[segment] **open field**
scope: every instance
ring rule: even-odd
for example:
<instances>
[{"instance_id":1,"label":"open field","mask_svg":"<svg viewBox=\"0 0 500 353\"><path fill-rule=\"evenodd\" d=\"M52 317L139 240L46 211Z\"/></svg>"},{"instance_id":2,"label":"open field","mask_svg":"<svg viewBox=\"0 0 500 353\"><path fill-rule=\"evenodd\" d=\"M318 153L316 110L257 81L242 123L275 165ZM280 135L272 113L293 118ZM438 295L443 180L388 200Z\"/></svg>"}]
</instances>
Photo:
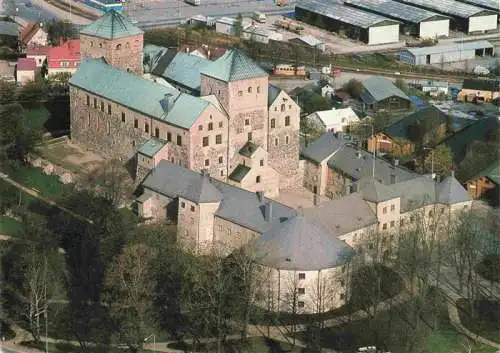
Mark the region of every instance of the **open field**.
<instances>
[{"instance_id":1,"label":"open field","mask_svg":"<svg viewBox=\"0 0 500 353\"><path fill-rule=\"evenodd\" d=\"M14 219L7 216L0 216L0 235L4 235L11 236L15 235L20 229L22 224L18 221Z\"/></svg>"}]
</instances>

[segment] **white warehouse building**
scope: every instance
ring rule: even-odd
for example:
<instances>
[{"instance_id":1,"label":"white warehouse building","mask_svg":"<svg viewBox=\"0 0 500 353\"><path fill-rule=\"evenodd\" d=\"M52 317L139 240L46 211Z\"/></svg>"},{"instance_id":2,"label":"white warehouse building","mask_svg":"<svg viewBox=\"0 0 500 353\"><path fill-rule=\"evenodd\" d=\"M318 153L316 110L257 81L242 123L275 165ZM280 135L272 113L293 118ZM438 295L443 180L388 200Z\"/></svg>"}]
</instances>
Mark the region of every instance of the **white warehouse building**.
<instances>
[{"instance_id":1,"label":"white warehouse building","mask_svg":"<svg viewBox=\"0 0 500 353\"><path fill-rule=\"evenodd\" d=\"M404 62L414 65L426 65L446 63L475 59L477 57L490 56L494 56L494 49L492 44L484 39L480 41L477 41L453 43L426 47L410 48L402 50L399 54L399 59Z\"/></svg>"},{"instance_id":2,"label":"white warehouse building","mask_svg":"<svg viewBox=\"0 0 500 353\"><path fill-rule=\"evenodd\" d=\"M452 21L452 29L457 29L467 33L479 33L496 30L498 26L498 15L496 12L465 3L453 0L397 0L397 1L416 7L436 12L450 17L455 21Z\"/></svg>"},{"instance_id":3,"label":"white warehouse building","mask_svg":"<svg viewBox=\"0 0 500 353\"><path fill-rule=\"evenodd\" d=\"M344 3L349 6L390 18L401 22L401 32L405 34L409 34L417 36L421 38L449 37L450 17L446 16L431 11L390 0L345 0Z\"/></svg>"},{"instance_id":4,"label":"white warehouse building","mask_svg":"<svg viewBox=\"0 0 500 353\"><path fill-rule=\"evenodd\" d=\"M369 45L375 45L393 43L399 42L399 22L386 17L367 12L351 7L332 2L331 0L306 0L296 4L295 9L295 15L296 19L325 29L347 35L348 37L365 42Z\"/></svg>"}]
</instances>

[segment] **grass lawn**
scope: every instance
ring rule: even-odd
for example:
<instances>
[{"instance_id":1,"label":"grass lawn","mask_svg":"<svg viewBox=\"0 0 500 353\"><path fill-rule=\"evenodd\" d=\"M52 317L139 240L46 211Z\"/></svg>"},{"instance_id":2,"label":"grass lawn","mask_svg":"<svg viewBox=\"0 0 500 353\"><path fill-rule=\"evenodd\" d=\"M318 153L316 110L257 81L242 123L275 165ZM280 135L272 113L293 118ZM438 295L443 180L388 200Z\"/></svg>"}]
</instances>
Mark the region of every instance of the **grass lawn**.
<instances>
[{"instance_id":1,"label":"grass lawn","mask_svg":"<svg viewBox=\"0 0 500 353\"><path fill-rule=\"evenodd\" d=\"M74 353L81 352L80 346L75 345L67 343L49 343L48 346L49 352L56 353ZM122 353L129 352L129 350L125 348L107 348L89 347L89 352L94 352L99 353L103 352L110 353ZM45 342L41 342L37 343L32 341L28 342L22 342L21 344L28 347L38 349L44 351L45 349ZM138 353L151 353L154 351L148 350L139 350Z\"/></svg>"},{"instance_id":2,"label":"grass lawn","mask_svg":"<svg viewBox=\"0 0 500 353\"><path fill-rule=\"evenodd\" d=\"M21 227L21 223L18 221L12 218L5 216L0 216L0 235L6 235L10 236L14 235L19 231Z\"/></svg>"},{"instance_id":3,"label":"grass lawn","mask_svg":"<svg viewBox=\"0 0 500 353\"><path fill-rule=\"evenodd\" d=\"M8 174L10 177L19 183L27 187L39 190L40 194L43 196L51 198L62 196L64 191L65 187L59 180L57 176L51 175L45 175L40 168L28 166L24 166L9 170Z\"/></svg>"},{"instance_id":4,"label":"grass lawn","mask_svg":"<svg viewBox=\"0 0 500 353\"><path fill-rule=\"evenodd\" d=\"M227 353L286 353L298 353L302 352L302 348L293 346L289 344L262 337L252 337L245 341L239 340L229 340L222 348L222 352ZM212 343L202 344L195 347L181 343L167 345L168 348L184 350L188 349L190 350L195 349L201 352L216 352L216 343Z\"/></svg>"}]
</instances>

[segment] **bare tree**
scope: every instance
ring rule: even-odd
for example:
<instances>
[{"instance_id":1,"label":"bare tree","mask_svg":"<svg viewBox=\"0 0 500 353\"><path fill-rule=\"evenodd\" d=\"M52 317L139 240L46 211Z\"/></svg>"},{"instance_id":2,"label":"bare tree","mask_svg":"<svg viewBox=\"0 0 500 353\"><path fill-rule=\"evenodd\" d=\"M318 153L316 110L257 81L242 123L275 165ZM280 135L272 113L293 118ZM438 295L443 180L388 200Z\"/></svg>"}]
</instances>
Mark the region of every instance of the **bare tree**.
<instances>
[{"instance_id":1,"label":"bare tree","mask_svg":"<svg viewBox=\"0 0 500 353\"><path fill-rule=\"evenodd\" d=\"M25 283L28 296L28 300L27 309L25 315L29 324L29 330L32 335L35 342L39 342L42 332L41 323L41 319L45 313L47 308L47 290L46 292L48 278L47 259L33 252L31 261L27 264L26 281Z\"/></svg>"},{"instance_id":2,"label":"bare tree","mask_svg":"<svg viewBox=\"0 0 500 353\"><path fill-rule=\"evenodd\" d=\"M286 278L286 285L283 296L283 304L286 309L285 309L291 316L291 322L290 329L288 333L292 336L293 342L292 340L294 346L296 342L296 337L298 322L298 318L300 311L305 305L304 301L300 299L301 292L300 283L297 271L288 271Z\"/></svg>"},{"instance_id":3,"label":"bare tree","mask_svg":"<svg viewBox=\"0 0 500 353\"><path fill-rule=\"evenodd\" d=\"M105 198L111 201L115 205L120 205L133 195L133 182L132 178L121 161L117 159L112 159L90 172L88 176L87 181L95 184Z\"/></svg>"}]
</instances>

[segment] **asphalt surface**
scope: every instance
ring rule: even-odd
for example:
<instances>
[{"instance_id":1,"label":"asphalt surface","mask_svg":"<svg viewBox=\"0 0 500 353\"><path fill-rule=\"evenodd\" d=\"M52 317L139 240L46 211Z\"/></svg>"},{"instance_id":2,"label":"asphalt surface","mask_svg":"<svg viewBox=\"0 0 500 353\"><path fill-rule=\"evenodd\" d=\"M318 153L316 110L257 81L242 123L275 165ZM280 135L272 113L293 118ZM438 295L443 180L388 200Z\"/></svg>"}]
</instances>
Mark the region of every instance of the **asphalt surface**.
<instances>
[{"instance_id":1,"label":"asphalt surface","mask_svg":"<svg viewBox=\"0 0 500 353\"><path fill-rule=\"evenodd\" d=\"M2 9L0 9L0 13L2 13L2 10L4 15L18 16L28 21L33 22L41 22L52 19L57 18L56 14L51 12L46 9L42 8L32 4L30 0L4 0ZM16 8L19 10L16 12Z\"/></svg>"}]
</instances>

